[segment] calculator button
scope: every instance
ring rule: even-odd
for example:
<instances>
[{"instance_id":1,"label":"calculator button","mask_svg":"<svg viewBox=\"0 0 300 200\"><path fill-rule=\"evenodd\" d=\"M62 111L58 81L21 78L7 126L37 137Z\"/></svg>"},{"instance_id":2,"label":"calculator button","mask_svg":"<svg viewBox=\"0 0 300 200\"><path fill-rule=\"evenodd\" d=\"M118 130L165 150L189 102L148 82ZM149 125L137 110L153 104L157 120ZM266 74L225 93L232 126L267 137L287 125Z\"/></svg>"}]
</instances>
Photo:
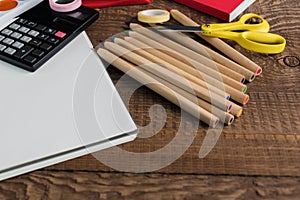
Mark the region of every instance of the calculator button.
<instances>
[{"instance_id":1,"label":"calculator button","mask_svg":"<svg viewBox=\"0 0 300 200\"><path fill-rule=\"evenodd\" d=\"M39 34L39 32L34 30L32 30L28 32L28 35L35 37Z\"/></svg>"},{"instance_id":2,"label":"calculator button","mask_svg":"<svg viewBox=\"0 0 300 200\"><path fill-rule=\"evenodd\" d=\"M1 44L0 45L0 51L2 51L7 47L5 45Z\"/></svg>"},{"instance_id":3,"label":"calculator button","mask_svg":"<svg viewBox=\"0 0 300 200\"><path fill-rule=\"evenodd\" d=\"M47 41L52 44L57 44L59 41L59 39L51 37L52 38L48 38Z\"/></svg>"},{"instance_id":4,"label":"calculator button","mask_svg":"<svg viewBox=\"0 0 300 200\"><path fill-rule=\"evenodd\" d=\"M11 45L14 41L13 39L9 38L5 38L3 41L4 45L5 44Z\"/></svg>"},{"instance_id":5,"label":"calculator button","mask_svg":"<svg viewBox=\"0 0 300 200\"><path fill-rule=\"evenodd\" d=\"M33 39L28 43L34 46L39 46L42 42L36 39Z\"/></svg>"},{"instance_id":6,"label":"calculator button","mask_svg":"<svg viewBox=\"0 0 300 200\"><path fill-rule=\"evenodd\" d=\"M30 46L26 46L20 50L16 52L14 56L21 59L23 58L30 53L33 49L34 48Z\"/></svg>"},{"instance_id":7,"label":"calculator button","mask_svg":"<svg viewBox=\"0 0 300 200\"><path fill-rule=\"evenodd\" d=\"M24 58L24 59L26 62L33 63L37 60L35 57L29 55Z\"/></svg>"},{"instance_id":8,"label":"calculator button","mask_svg":"<svg viewBox=\"0 0 300 200\"><path fill-rule=\"evenodd\" d=\"M42 43L44 44L40 45L40 48L48 51L49 50L53 47L51 45L47 43Z\"/></svg>"},{"instance_id":9,"label":"calculator button","mask_svg":"<svg viewBox=\"0 0 300 200\"><path fill-rule=\"evenodd\" d=\"M6 36L0 35L0 41L2 41L5 37Z\"/></svg>"},{"instance_id":10,"label":"calculator button","mask_svg":"<svg viewBox=\"0 0 300 200\"><path fill-rule=\"evenodd\" d=\"M28 23L27 21L27 26L31 27L32 28L36 26L37 24L37 23L29 21Z\"/></svg>"},{"instance_id":11,"label":"calculator button","mask_svg":"<svg viewBox=\"0 0 300 200\"><path fill-rule=\"evenodd\" d=\"M25 45L22 43L17 41L13 43L12 46L18 48L19 49L23 47Z\"/></svg>"},{"instance_id":12,"label":"calculator button","mask_svg":"<svg viewBox=\"0 0 300 200\"><path fill-rule=\"evenodd\" d=\"M23 24L27 23L27 21L28 20L24 19L21 18L17 20L17 22Z\"/></svg>"},{"instance_id":13,"label":"calculator button","mask_svg":"<svg viewBox=\"0 0 300 200\"><path fill-rule=\"evenodd\" d=\"M28 42L32 40L32 38L27 36L22 36L24 37L21 37L20 41L21 39L21 41Z\"/></svg>"},{"instance_id":14,"label":"calculator button","mask_svg":"<svg viewBox=\"0 0 300 200\"><path fill-rule=\"evenodd\" d=\"M57 31L56 30L49 28L48 27L45 31L45 33L52 34L53 34Z\"/></svg>"},{"instance_id":15,"label":"calculator button","mask_svg":"<svg viewBox=\"0 0 300 200\"><path fill-rule=\"evenodd\" d=\"M56 36L60 38L63 38L66 34L66 33L59 31L55 33L55 37Z\"/></svg>"},{"instance_id":16,"label":"calculator button","mask_svg":"<svg viewBox=\"0 0 300 200\"><path fill-rule=\"evenodd\" d=\"M23 33L27 33L30 29L26 27L23 27L23 26L17 30L19 30L19 31Z\"/></svg>"},{"instance_id":17,"label":"calculator button","mask_svg":"<svg viewBox=\"0 0 300 200\"><path fill-rule=\"evenodd\" d=\"M15 32L10 35L10 36L16 39L19 39L22 35L22 34Z\"/></svg>"},{"instance_id":18,"label":"calculator button","mask_svg":"<svg viewBox=\"0 0 300 200\"><path fill-rule=\"evenodd\" d=\"M41 24L38 25L34 28L40 31L44 31L47 27L43 25L39 25Z\"/></svg>"},{"instance_id":19,"label":"calculator button","mask_svg":"<svg viewBox=\"0 0 300 200\"><path fill-rule=\"evenodd\" d=\"M39 57L43 56L44 55L44 51L38 50L40 49L35 49L32 53L32 55Z\"/></svg>"},{"instance_id":20,"label":"calculator button","mask_svg":"<svg viewBox=\"0 0 300 200\"><path fill-rule=\"evenodd\" d=\"M14 23L10 25L9 28L16 30L20 28L20 25Z\"/></svg>"},{"instance_id":21,"label":"calculator button","mask_svg":"<svg viewBox=\"0 0 300 200\"><path fill-rule=\"evenodd\" d=\"M41 34L36 37L43 40L45 40L50 36L43 34Z\"/></svg>"},{"instance_id":22,"label":"calculator button","mask_svg":"<svg viewBox=\"0 0 300 200\"><path fill-rule=\"evenodd\" d=\"M4 52L10 55L12 55L17 51L14 49L9 47L5 49Z\"/></svg>"},{"instance_id":23,"label":"calculator button","mask_svg":"<svg viewBox=\"0 0 300 200\"><path fill-rule=\"evenodd\" d=\"M5 35L10 35L13 31L8 29L5 29L0 32Z\"/></svg>"}]
</instances>

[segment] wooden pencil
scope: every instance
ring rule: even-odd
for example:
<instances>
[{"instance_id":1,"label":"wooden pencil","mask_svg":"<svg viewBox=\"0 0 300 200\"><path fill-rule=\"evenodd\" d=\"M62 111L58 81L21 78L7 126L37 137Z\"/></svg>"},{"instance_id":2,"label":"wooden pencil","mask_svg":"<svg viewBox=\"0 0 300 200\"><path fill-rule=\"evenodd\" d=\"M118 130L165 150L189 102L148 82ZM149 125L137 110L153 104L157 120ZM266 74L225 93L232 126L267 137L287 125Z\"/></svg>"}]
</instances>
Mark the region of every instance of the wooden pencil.
<instances>
[{"instance_id":1,"label":"wooden pencil","mask_svg":"<svg viewBox=\"0 0 300 200\"><path fill-rule=\"evenodd\" d=\"M155 79L159 82L166 86L175 92L181 95L189 100L194 103L198 105L219 118L221 122L225 122L226 125L230 125L232 124L234 120L234 116L231 114L227 112L223 111L207 102L203 100L198 98L176 86L148 72L142 69L138 69L140 70L144 73L151 77Z\"/></svg>"},{"instance_id":2,"label":"wooden pencil","mask_svg":"<svg viewBox=\"0 0 300 200\"><path fill-rule=\"evenodd\" d=\"M113 37L112 40L115 43L147 59L152 62L164 67L171 71L172 71L182 76L198 85L207 89L213 92L225 97L227 99L229 99L230 95L223 90L219 89L220 88L215 87L191 74L184 71L161 59L155 55L148 52L130 43L125 40L119 38Z\"/></svg>"},{"instance_id":3,"label":"wooden pencil","mask_svg":"<svg viewBox=\"0 0 300 200\"><path fill-rule=\"evenodd\" d=\"M219 122L219 118L202 108L198 105L190 101L181 95L175 92L157 81L151 77L140 71L133 65L118 57L105 49L99 48L97 51L98 55L109 63L113 65L120 70L149 88L165 98L180 107L184 110L205 123L215 128Z\"/></svg>"},{"instance_id":4,"label":"wooden pencil","mask_svg":"<svg viewBox=\"0 0 300 200\"><path fill-rule=\"evenodd\" d=\"M232 104L232 110L231 108L230 113L237 117L240 117L241 116L243 111L243 107L240 106L233 102L231 102Z\"/></svg>"},{"instance_id":5,"label":"wooden pencil","mask_svg":"<svg viewBox=\"0 0 300 200\"><path fill-rule=\"evenodd\" d=\"M124 40L118 38L114 38L115 42L128 49L153 62L164 66L170 70L180 75L209 90L215 93L222 95L226 92L230 94L231 98L238 102L242 104L246 104L249 99L248 95L244 94L244 93L222 83L217 83L214 79L210 80L207 76L206 78L196 72L195 69L185 65L184 63L175 63L171 64L172 57L168 59L168 55L164 55L164 53L154 50L150 53L146 51L150 49L150 47L143 44L139 45L140 41L135 41L136 46L133 44ZM165 61L159 58L163 58L167 61ZM217 85L215 87L211 85ZM218 88L222 88L223 86L223 90ZM123 38L126 39L126 37ZM130 39L133 40L135 39Z\"/></svg>"},{"instance_id":6,"label":"wooden pencil","mask_svg":"<svg viewBox=\"0 0 300 200\"><path fill-rule=\"evenodd\" d=\"M262 73L262 68L258 66L258 65L248 58L236 50L220 39L211 37L204 36L200 33L196 33L196 34L209 43L215 47L226 55L233 60L258 75ZM170 12L172 17L180 23L186 26L201 26L195 22L191 19L179 11L175 9L169 9L169 13Z\"/></svg>"},{"instance_id":7,"label":"wooden pencil","mask_svg":"<svg viewBox=\"0 0 300 200\"><path fill-rule=\"evenodd\" d=\"M242 83L245 81L245 77L242 75L237 73L230 69L229 69L222 65L198 53L188 48L187 48L180 44L169 39L158 33L153 30L151 30L140 25L135 23L130 23L129 26L131 29L148 37L172 49L177 51L182 54L206 66L209 66L210 68L235 80Z\"/></svg>"},{"instance_id":8,"label":"wooden pencil","mask_svg":"<svg viewBox=\"0 0 300 200\"><path fill-rule=\"evenodd\" d=\"M234 71L237 73L241 74L245 77L248 82L252 82L255 78L255 73L235 62L231 60L202 44L196 41L192 38L182 33L178 32L161 32L164 34L171 38L171 39L176 41L181 44L189 48L202 55L212 59L213 60Z\"/></svg>"},{"instance_id":9,"label":"wooden pencil","mask_svg":"<svg viewBox=\"0 0 300 200\"><path fill-rule=\"evenodd\" d=\"M178 60L200 71L202 76L206 74L216 79L221 82L238 90L238 91L242 91L245 92L247 88L247 86L246 85L227 76L221 73L216 70L209 67L189 57L190 56L189 52L184 51L180 51L179 49L174 47L174 49L171 48L167 46L165 46L166 40L160 36L154 37L153 36L150 30L143 28L145 31L150 37L145 36L141 33L134 31L127 31L126 34L152 47L157 49L162 52L169 55ZM198 54L194 55L197 60L197 55ZM173 44L175 42L169 41ZM140 28L139 31L143 32ZM176 42L175 45L177 46ZM185 55L181 54L184 53Z\"/></svg>"},{"instance_id":10,"label":"wooden pencil","mask_svg":"<svg viewBox=\"0 0 300 200\"><path fill-rule=\"evenodd\" d=\"M210 91L194 83L189 81L183 77L148 60L142 57L119 45L112 42L106 41L102 43L104 47L118 56L119 56L152 73L174 84L191 93L195 93L198 97L210 102L220 108L226 110L230 110L232 105L227 103L230 102L224 97Z\"/></svg>"}]
</instances>

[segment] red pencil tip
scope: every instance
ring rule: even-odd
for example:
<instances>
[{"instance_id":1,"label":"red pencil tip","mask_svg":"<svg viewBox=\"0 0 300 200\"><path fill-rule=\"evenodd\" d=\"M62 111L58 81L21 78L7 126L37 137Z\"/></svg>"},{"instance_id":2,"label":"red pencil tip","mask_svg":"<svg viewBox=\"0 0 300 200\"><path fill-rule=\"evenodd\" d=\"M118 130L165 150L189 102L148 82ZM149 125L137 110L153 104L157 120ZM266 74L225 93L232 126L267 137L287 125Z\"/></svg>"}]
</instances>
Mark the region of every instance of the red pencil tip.
<instances>
[{"instance_id":1,"label":"red pencil tip","mask_svg":"<svg viewBox=\"0 0 300 200\"><path fill-rule=\"evenodd\" d=\"M119 35L119 38L124 40L126 36L125 35L121 35L120 37Z\"/></svg>"},{"instance_id":2,"label":"red pencil tip","mask_svg":"<svg viewBox=\"0 0 300 200\"><path fill-rule=\"evenodd\" d=\"M167 8L166 10L170 12L170 11L174 9L172 8Z\"/></svg>"}]
</instances>

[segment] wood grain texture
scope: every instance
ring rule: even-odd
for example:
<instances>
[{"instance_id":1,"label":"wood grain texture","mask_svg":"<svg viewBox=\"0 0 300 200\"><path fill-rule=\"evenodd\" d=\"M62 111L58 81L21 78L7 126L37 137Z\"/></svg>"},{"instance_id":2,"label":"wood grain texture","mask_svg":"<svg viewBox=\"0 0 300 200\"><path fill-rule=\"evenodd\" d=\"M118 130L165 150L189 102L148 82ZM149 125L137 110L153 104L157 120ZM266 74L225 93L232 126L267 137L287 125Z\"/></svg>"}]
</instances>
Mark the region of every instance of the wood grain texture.
<instances>
[{"instance_id":1,"label":"wood grain texture","mask_svg":"<svg viewBox=\"0 0 300 200\"><path fill-rule=\"evenodd\" d=\"M179 175L177 174L139 174L117 173L102 173L80 172L51 172L39 171L0 183L0 196L1 200L19 199L71 199L75 200L90 199L107 199L111 200L130 199L172 199L176 200L187 199L195 200L204 199L220 199L224 200L228 199L232 200L245 199L291 199L298 200L300 193L300 178L296 178L284 177L280 178L274 177L246 177L224 176Z\"/></svg>"},{"instance_id":2,"label":"wood grain texture","mask_svg":"<svg viewBox=\"0 0 300 200\"><path fill-rule=\"evenodd\" d=\"M142 138L143 133L139 132L139 137L133 142L118 146L122 149L133 152L153 152L167 145L177 134L179 127L183 125L186 129L186 135L194 126L199 126L192 144L182 156L173 163L153 173L141 174L120 173L116 170L103 164L92 155L85 156L52 166L45 169L4 181L0 183L0 199L174 199L299 199L300 171L300 53L300 1L292 0L258 0L245 11L262 15L271 24L271 32L284 36L287 40L287 45L284 53L273 55L266 55L254 53L246 50L231 41L226 41L231 45L263 68L263 74L247 85L250 102L245 106L243 115L230 126L224 128L217 143L209 154L203 158L199 158L199 152L207 132L207 126L201 123L194 123L193 118L188 116L186 122L180 125L181 115L180 109L166 100L145 87L139 88L131 98L128 108L137 125L144 127L151 123L156 124L163 123L158 112L152 120L148 114L152 105L162 105L168 118L158 133L149 138ZM169 0L152 0L152 4L148 5L127 6L106 8L99 9L100 18L86 30L94 46L98 45L99 40L104 40L123 31L127 27L124 22L136 22L136 11L152 8L174 8L180 10L198 23L216 23L222 21ZM123 73L110 66L108 71L114 83L117 84ZM138 84L133 80L128 80L125 85L130 88ZM161 159L166 159L170 156L170 152L160 153ZM195 36L190 35L203 44L210 46ZM126 92L119 90L122 97L126 97ZM129 161L123 165L137 165ZM173 19L169 23L176 24ZM178 145L173 148L182 148Z\"/></svg>"},{"instance_id":3,"label":"wood grain texture","mask_svg":"<svg viewBox=\"0 0 300 200\"><path fill-rule=\"evenodd\" d=\"M299 45L300 12L299 2L291 0L277 1L266 1L258 0L245 12L253 12L261 15L270 23L271 32L283 35L287 40L287 45L284 53L273 55L265 55L247 51L231 41L225 41L260 65L263 69L263 74L251 83L247 84L250 101L244 108L244 114L228 127L224 127L223 132L217 144L206 158L199 159L198 153L205 136L207 127L201 123L193 143L183 156L171 165L160 170L160 172L171 172L227 174L266 175L300 175L300 161L299 157L300 149L299 142L300 134L300 111L299 107L300 83L298 61L300 56ZM122 145L122 148L135 152L141 152L154 151L166 145L174 136L180 125L180 109L146 88L142 87L134 93L128 106L133 118L139 126L145 126L150 123L160 123L159 119L150 119L149 110L152 105L158 104L164 107L168 116L168 119L162 129L154 136L149 139L138 139L130 144ZM101 9L102 19L90 27L88 32L93 39L98 32L98 39L105 39L126 29L124 21L136 22L136 11L151 8L163 8L171 7L181 11L200 24L207 22L214 23L220 20L170 1L160 1L156 0L150 5L140 6ZM113 170L100 163L91 156L83 157L83 162L87 162L87 169L96 170ZM66 163L49 168L51 169L78 169L74 160ZM110 66L108 70L115 84L124 75ZM95 26L101 26L105 31L97 31ZM195 40L205 43L195 36ZM127 83L128 87L136 83ZM169 22L175 24L174 19ZM169 154L162 154L163 158ZM127 96L120 91L121 95Z\"/></svg>"}]
</instances>

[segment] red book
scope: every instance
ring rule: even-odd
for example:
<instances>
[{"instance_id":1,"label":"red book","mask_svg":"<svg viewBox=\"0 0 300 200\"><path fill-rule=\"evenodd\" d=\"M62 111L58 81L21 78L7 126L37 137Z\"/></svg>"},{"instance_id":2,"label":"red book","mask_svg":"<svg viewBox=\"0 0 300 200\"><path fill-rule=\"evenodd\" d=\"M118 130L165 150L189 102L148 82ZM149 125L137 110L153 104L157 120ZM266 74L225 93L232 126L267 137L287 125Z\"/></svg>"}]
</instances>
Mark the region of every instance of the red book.
<instances>
[{"instance_id":1,"label":"red book","mask_svg":"<svg viewBox=\"0 0 300 200\"><path fill-rule=\"evenodd\" d=\"M223 20L229 22L233 20L247 8L256 0L173 0L175 1L200 11L204 13L208 14Z\"/></svg>"},{"instance_id":2,"label":"red book","mask_svg":"<svg viewBox=\"0 0 300 200\"><path fill-rule=\"evenodd\" d=\"M113 6L121 6L128 5L143 4L147 4L151 3L151 0L82 0L83 5L88 7L95 8L99 8Z\"/></svg>"}]
</instances>

